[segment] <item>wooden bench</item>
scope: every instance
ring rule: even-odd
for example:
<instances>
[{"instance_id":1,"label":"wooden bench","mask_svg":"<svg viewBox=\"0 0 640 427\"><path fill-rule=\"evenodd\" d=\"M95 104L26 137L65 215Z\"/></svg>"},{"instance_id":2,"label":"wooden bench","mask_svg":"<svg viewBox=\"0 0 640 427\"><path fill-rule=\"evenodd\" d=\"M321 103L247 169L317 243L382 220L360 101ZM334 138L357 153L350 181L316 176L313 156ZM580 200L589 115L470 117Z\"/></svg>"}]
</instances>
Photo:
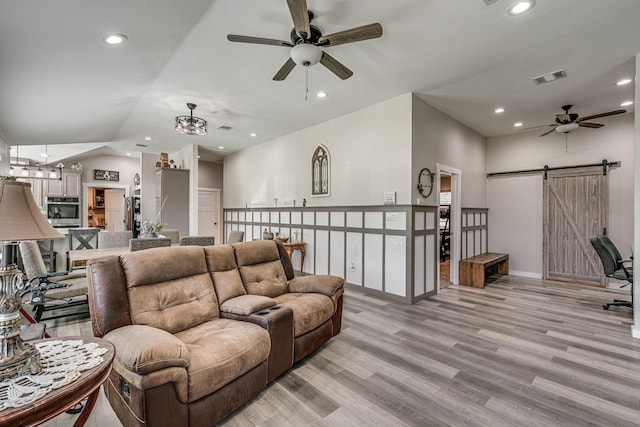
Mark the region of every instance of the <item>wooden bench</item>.
<instances>
[{"instance_id":1,"label":"wooden bench","mask_svg":"<svg viewBox=\"0 0 640 427\"><path fill-rule=\"evenodd\" d=\"M494 253L486 253L465 259L460 261L459 268L459 280L460 284L479 288L484 288L485 278L485 272L504 274L508 274L509 270L508 254Z\"/></svg>"}]
</instances>

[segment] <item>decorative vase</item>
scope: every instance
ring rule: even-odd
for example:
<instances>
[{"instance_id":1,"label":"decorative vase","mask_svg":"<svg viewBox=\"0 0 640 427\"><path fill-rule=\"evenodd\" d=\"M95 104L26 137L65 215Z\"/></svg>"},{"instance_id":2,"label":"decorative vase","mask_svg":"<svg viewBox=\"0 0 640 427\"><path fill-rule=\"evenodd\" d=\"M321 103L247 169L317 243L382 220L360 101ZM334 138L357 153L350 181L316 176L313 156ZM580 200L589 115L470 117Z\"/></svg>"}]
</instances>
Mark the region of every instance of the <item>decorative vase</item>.
<instances>
[{"instance_id":1,"label":"decorative vase","mask_svg":"<svg viewBox=\"0 0 640 427\"><path fill-rule=\"evenodd\" d=\"M141 237L144 238L156 238L158 237L157 233L153 232L144 232L146 233L142 233Z\"/></svg>"}]
</instances>

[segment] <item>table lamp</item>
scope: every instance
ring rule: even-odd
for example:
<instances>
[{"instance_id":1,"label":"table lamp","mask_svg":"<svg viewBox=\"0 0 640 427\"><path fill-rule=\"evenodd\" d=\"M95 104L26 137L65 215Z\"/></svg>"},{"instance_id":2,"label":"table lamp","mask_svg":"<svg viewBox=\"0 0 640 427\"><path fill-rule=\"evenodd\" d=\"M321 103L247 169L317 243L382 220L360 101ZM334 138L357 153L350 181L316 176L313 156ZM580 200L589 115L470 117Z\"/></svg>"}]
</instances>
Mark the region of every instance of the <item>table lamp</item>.
<instances>
[{"instance_id":1,"label":"table lamp","mask_svg":"<svg viewBox=\"0 0 640 427\"><path fill-rule=\"evenodd\" d=\"M0 263L0 379L28 373L39 373L41 369L38 350L32 345L22 341L20 337L20 324L21 292L26 286L23 281L23 274L16 266L17 241L64 238L48 222L37 205L31 193L31 184L15 181L15 177L8 177L0 176L0 241L3 242L2 249L2 259Z\"/></svg>"}]
</instances>

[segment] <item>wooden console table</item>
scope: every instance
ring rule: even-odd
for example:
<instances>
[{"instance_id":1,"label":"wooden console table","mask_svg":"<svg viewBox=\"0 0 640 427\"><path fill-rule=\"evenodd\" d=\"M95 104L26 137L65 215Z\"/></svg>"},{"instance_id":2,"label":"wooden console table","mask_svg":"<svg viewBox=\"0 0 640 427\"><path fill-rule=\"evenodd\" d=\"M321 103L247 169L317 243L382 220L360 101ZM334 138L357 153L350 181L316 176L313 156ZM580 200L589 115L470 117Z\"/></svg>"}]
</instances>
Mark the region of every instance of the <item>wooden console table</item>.
<instances>
[{"instance_id":1,"label":"wooden console table","mask_svg":"<svg viewBox=\"0 0 640 427\"><path fill-rule=\"evenodd\" d=\"M303 273L303 269L305 254L305 242L292 242L290 243L283 243L283 244L290 259L292 259L292 255L294 251L298 250L301 252L300 271L301 275Z\"/></svg>"},{"instance_id":2,"label":"wooden console table","mask_svg":"<svg viewBox=\"0 0 640 427\"><path fill-rule=\"evenodd\" d=\"M6 409L0 412L0 426L35 426L47 421L68 410L86 398L88 398L82 411L73 426L81 427L85 424L94 406L99 393L100 387L110 374L112 361L115 353L113 345L104 339L84 336L76 337L61 337L51 338L30 342L34 344L49 341L81 340L85 343L96 343L100 347L108 350L102 356L102 361L98 366L82 371L79 378L66 385L52 390L39 399L22 407Z\"/></svg>"},{"instance_id":3,"label":"wooden console table","mask_svg":"<svg viewBox=\"0 0 640 427\"><path fill-rule=\"evenodd\" d=\"M508 274L509 270L508 254L494 253L486 253L465 259L460 261L459 266L460 284L480 288L484 288L486 270L491 270L501 274Z\"/></svg>"}]
</instances>

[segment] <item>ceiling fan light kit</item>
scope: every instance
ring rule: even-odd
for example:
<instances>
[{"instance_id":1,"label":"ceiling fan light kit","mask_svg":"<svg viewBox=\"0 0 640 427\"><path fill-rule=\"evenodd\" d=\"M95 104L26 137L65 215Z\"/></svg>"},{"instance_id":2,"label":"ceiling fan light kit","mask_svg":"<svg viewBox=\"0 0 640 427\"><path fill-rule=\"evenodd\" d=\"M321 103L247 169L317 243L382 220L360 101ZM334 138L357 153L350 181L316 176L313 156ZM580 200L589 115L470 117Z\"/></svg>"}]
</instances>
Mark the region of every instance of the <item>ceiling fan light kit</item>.
<instances>
[{"instance_id":1,"label":"ceiling fan light kit","mask_svg":"<svg viewBox=\"0 0 640 427\"><path fill-rule=\"evenodd\" d=\"M196 104L191 103L187 103L187 107L188 107L190 111L190 115L177 116L175 119L175 130L181 134L190 135L205 135L207 132L207 123L204 119L194 116L193 115L193 111L196 107Z\"/></svg>"},{"instance_id":2,"label":"ceiling fan light kit","mask_svg":"<svg viewBox=\"0 0 640 427\"><path fill-rule=\"evenodd\" d=\"M317 46L312 44L308 44L299 44L293 47L290 52L291 59L298 65L305 66L305 67L312 66L318 63L322 57L322 50Z\"/></svg>"},{"instance_id":3,"label":"ceiling fan light kit","mask_svg":"<svg viewBox=\"0 0 640 427\"><path fill-rule=\"evenodd\" d=\"M566 133L570 132L579 128L579 124L577 123L570 123L566 124L560 125L555 128L555 131L559 133Z\"/></svg>"}]
</instances>

